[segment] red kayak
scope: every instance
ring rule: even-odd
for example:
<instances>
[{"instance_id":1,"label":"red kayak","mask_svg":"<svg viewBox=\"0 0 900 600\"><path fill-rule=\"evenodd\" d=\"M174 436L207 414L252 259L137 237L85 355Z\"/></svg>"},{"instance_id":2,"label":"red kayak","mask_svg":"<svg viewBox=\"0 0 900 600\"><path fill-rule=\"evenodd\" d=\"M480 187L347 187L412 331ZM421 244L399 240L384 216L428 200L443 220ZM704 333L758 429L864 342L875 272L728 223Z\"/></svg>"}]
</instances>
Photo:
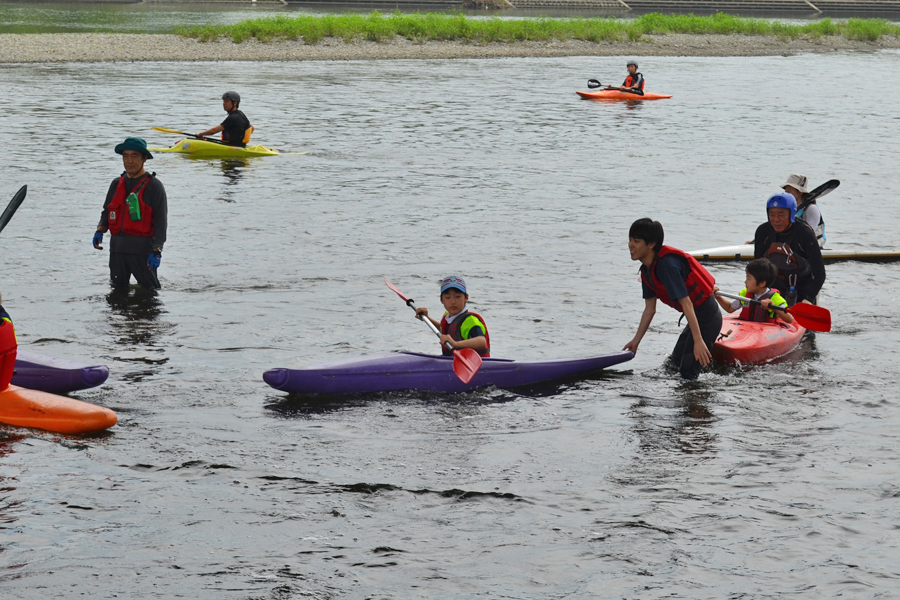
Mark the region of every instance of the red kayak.
<instances>
[{"instance_id":1,"label":"red kayak","mask_svg":"<svg viewBox=\"0 0 900 600\"><path fill-rule=\"evenodd\" d=\"M735 314L724 316L721 333L712 350L713 358L716 362L728 364L738 363L745 364L761 364L788 353L798 346L806 330L795 322L789 324L781 321L767 323L739 320Z\"/></svg>"},{"instance_id":2,"label":"red kayak","mask_svg":"<svg viewBox=\"0 0 900 600\"><path fill-rule=\"evenodd\" d=\"M666 95L650 93L645 93L642 95L614 90L603 90L594 92L586 92L578 91L576 92L581 98L590 99L625 100L648 100L667 99L672 97L672 95Z\"/></svg>"}]
</instances>

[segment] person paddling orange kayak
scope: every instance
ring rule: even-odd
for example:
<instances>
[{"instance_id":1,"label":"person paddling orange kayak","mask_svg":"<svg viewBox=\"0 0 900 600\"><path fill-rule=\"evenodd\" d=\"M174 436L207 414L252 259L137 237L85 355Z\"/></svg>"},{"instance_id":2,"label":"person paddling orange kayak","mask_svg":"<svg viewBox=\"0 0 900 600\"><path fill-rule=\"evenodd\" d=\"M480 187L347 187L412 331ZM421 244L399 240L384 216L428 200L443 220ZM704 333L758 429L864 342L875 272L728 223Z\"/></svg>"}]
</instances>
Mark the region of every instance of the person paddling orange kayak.
<instances>
[{"instance_id":1,"label":"person paddling orange kayak","mask_svg":"<svg viewBox=\"0 0 900 600\"><path fill-rule=\"evenodd\" d=\"M604 86L604 92L615 91L644 96L644 91L645 81L642 74L638 72L638 63L632 59L627 62L628 75L621 86L605 85L595 79L588 80L588 88L595 89ZM597 93L588 93L576 92L583 97L594 97ZM672 96L654 95L650 95L661 98L669 98Z\"/></svg>"}]
</instances>

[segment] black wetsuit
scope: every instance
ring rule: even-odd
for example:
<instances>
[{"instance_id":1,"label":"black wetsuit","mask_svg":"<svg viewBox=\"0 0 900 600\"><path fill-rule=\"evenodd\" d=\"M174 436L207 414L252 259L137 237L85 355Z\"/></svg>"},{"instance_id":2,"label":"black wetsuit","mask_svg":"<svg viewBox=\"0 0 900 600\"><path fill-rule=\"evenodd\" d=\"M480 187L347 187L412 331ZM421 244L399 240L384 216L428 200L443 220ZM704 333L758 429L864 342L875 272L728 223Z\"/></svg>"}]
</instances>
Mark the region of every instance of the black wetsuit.
<instances>
[{"instance_id":1,"label":"black wetsuit","mask_svg":"<svg viewBox=\"0 0 900 600\"><path fill-rule=\"evenodd\" d=\"M690 268L686 260L678 256L670 254L659 258L655 267L655 273L669 297L677 300L689 296L685 282L690 272ZM689 325L681 333L670 357L671 364L678 369L682 377L689 380L698 379L703 366L694 357L694 337ZM722 328L722 316L717 301L712 296L693 308L703 340L710 352ZM655 298L656 294L646 283L646 277L642 268L642 295L644 299Z\"/></svg>"},{"instance_id":2,"label":"black wetsuit","mask_svg":"<svg viewBox=\"0 0 900 600\"><path fill-rule=\"evenodd\" d=\"M249 120L241 110L233 110L220 125L223 127L223 135L222 139L229 145L243 147L246 145L243 141L247 130L251 125Z\"/></svg>"},{"instance_id":3,"label":"black wetsuit","mask_svg":"<svg viewBox=\"0 0 900 600\"><path fill-rule=\"evenodd\" d=\"M779 234L768 222L761 224L756 231L755 236L754 258L766 257L774 263L779 271L775 283L769 286L777 289L790 305L806 300L815 304L816 298L824 283L826 276L825 268L817 238L811 227L804 221L795 221L787 230Z\"/></svg>"}]
</instances>

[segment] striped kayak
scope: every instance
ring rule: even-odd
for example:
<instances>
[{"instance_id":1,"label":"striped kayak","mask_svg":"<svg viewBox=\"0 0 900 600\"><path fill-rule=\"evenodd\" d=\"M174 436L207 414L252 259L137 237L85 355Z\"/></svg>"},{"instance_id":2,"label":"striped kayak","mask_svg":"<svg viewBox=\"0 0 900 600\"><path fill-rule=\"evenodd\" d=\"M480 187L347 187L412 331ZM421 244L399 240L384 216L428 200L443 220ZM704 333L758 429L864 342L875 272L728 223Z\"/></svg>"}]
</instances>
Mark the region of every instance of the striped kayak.
<instances>
[{"instance_id":1,"label":"striped kayak","mask_svg":"<svg viewBox=\"0 0 900 600\"><path fill-rule=\"evenodd\" d=\"M781 321L766 323L739 320L737 313L724 316L720 335L712 349L713 360L723 364L761 364L789 353L798 346L806 330L795 322L789 324Z\"/></svg>"},{"instance_id":2,"label":"striped kayak","mask_svg":"<svg viewBox=\"0 0 900 600\"><path fill-rule=\"evenodd\" d=\"M6 389L0 392L0 423L21 427L35 428L57 433L74 434L85 434L104 430L116 424L117 416L109 409L70 398L36 390L30 390L10 384Z\"/></svg>"},{"instance_id":3,"label":"striped kayak","mask_svg":"<svg viewBox=\"0 0 900 600\"><path fill-rule=\"evenodd\" d=\"M487 386L510 388L587 375L610 366L631 360L634 355L629 351L585 358L531 361L485 358L479 371L468 384L463 383L453 372L453 358L408 352L364 356L311 365L299 369L277 368L264 372L263 378L271 387L286 392L300 394L330 394L335 395L405 390L422 390L438 392L464 392Z\"/></svg>"},{"instance_id":4,"label":"striped kayak","mask_svg":"<svg viewBox=\"0 0 900 600\"><path fill-rule=\"evenodd\" d=\"M667 99L672 97L672 95L666 95L650 93L646 92L642 95L614 90L603 90L594 92L585 92L579 91L575 92L582 98L587 99L628 100L648 100Z\"/></svg>"},{"instance_id":5,"label":"striped kayak","mask_svg":"<svg viewBox=\"0 0 900 600\"><path fill-rule=\"evenodd\" d=\"M236 158L270 156L278 155L280 151L260 145L249 145L245 147L230 146L204 140L190 139L183 139L170 148L151 147L147 149L156 152L185 154L197 158Z\"/></svg>"},{"instance_id":6,"label":"striped kayak","mask_svg":"<svg viewBox=\"0 0 900 600\"><path fill-rule=\"evenodd\" d=\"M64 394L98 386L104 383L109 375L109 368L104 365L88 365L23 350L19 348L16 355L15 368L11 383L21 387L57 394Z\"/></svg>"},{"instance_id":7,"label":"striped kayak","mask_svg":"<svg viewBox=\"0 0 900 600\"><path fill-rule=\"evenodd\" d=\"M900 251L895 249L874 251L860 251L844 249L822 249L823 260L827 263L852 260L870 262L889 262L900 261ZM727 246L691 251L689 254L701 261L725 262L732 261L748 261L754 259L754 245L750 244Z\"/></svg>"}]
</instances>

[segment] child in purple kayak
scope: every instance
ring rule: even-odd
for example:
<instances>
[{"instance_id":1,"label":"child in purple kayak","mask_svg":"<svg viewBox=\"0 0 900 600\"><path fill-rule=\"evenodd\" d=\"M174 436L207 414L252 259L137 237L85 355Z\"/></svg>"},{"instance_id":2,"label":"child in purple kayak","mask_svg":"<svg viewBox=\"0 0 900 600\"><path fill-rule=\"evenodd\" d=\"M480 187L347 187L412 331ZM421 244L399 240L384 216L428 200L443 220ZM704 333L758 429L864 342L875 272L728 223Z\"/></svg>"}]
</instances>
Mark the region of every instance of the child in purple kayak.
<instances>
[{"instance_id":1,"label":"child in purple kayak","mask_svg":"<svg viewBox=\"0 0 900 600\"><path fill-rule=\"evenodd\" d=\"M778 271L776 266L766 258L758 258L747 264L746 271L745 288L738 293L741 296L760 301L760 304L745 302L738 300L730 301L716 294L716 299L722 308L730 314L741 308L740 320L763 322L773 322L780 319L788 323L794 322L794 317L786 312L771 310L772 306L787 309L787 301L779 294L778 290L769 288L769 283L775 281ZM715 286L714 290L718 293L719 287Z\"/></svg>"},{"instance_id":2,"label":"child in purple kayak","mask_svg":"<svg viewBox=\"0 0 900 600\"><path fill-rule=\"evenodd\" d=\"M448 342L456 350L468 348L476 350L481 357L490 357L490 340L488 331L482 317L476 313L468 310L467 303L469 298L465 282L460 276L450 275L442 280L441 287L440 300L446 311L439 322L428 316L428 309L424 307L416 308L417 318L428 318L441 332L440 341L443 355L452 356L452 351L445 347Z\"/></svg>"}]
</instances>

